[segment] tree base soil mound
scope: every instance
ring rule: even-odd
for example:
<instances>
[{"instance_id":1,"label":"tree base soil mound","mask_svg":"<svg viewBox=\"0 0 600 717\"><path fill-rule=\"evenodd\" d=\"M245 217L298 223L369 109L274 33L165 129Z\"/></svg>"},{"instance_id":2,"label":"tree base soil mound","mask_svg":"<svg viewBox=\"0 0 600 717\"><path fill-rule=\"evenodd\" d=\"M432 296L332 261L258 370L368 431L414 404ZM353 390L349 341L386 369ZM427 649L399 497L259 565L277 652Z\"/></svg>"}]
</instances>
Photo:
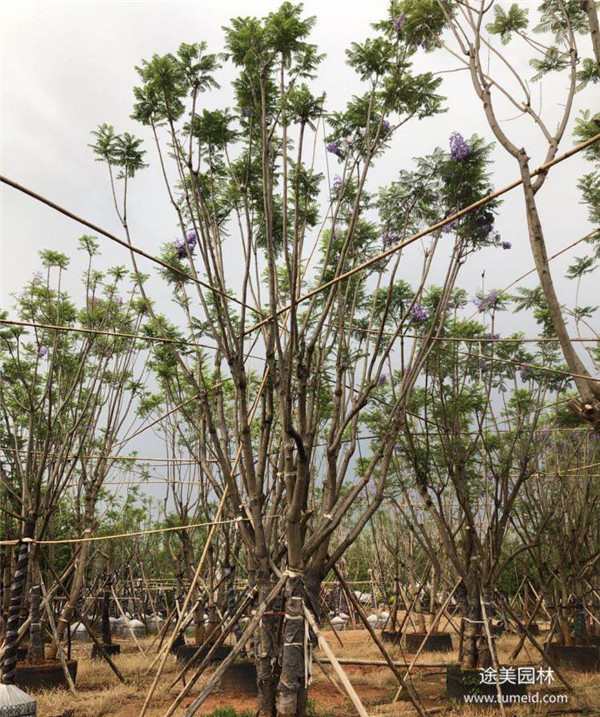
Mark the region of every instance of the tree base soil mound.
<instances>
[{"instance_id":1,"label":"tree base soil mound","mask_svg":"<svg viewBox=\"0 0 600 717\"><path fill-rule=\"evenodd\" d=\"M591 645L587 646L575 645L577 646L569 646L553 643L548 646L548 653L559 665L563 665L579 671L596 671L600 669L600 647Z\"/></svg>"},{"instance_id":2,"label":"tree base soil mound","mask_svg":"<svg viewBox=\"0 0 600 717\"><path fill-rule=\"evenodd\" d=\"M232 663L225 671L221 679L220 688L223 692L234 694L241 694L254 696L258 695L257 672L255 663L251 661L242 661Z\"/></svg>"},{"instance_id":3,"label":"tree base soil mound","mask_svg":"<svg viewBox=\"0 0 600 717\"><path fill-rule=\"evenodd\" d=\"M60 660L51 660L38 665L33 665L26 663L17 663L15 679L15 684L25 692L55 689L68 689L68 684ZM68 660L67 667L74 683L76 679L78 662L75 660Z\"/></svg>"},{"instance_id":4,"label":"tree base soil mound","mask_svg":"<svg viewBox=\"0 0 600 717\"><path fill-rule=\"evenodd\" d=\"M458 666L452 665L447 668L446 677L446 692L449 699L464 703L471 697L478 696L491 697L490 701L482 702L482 706L497 707L497 684L482 684L481 679L482 671L475 669L462 669ZM526 694L526 685L514 684L505 682L500 685L502 696L522 696Z\"/></svg>"},{"instance_id":5,"label":"tree base soil mound","mask_svg":"<svg viewBox=\"0 0 600 717\"><path fill-rule=\"evenodd\" d=\"M448 633L432 633L426 639L426 633L406 633L406 646L407 650L414 652L418 651L424 640L423 650L431 652L448 652L453 650L451 635Z\"/></svg>"},{"instance_id":6,"label":"tree base soil mound","mask_svg":"<svg viewBox=\"0 0 600 717\"><path fill-rule=\"evenodd\" d=\"M193 659L192 665L200 664L208 653L210 648L206 647L201 649L197 657L193 658L199 648L194 645L180 645L176 652L176 659L181 662L186 663L190 662ZM228 656L232 649L232 647L228 645L220 645L212 656L211 661L222 661Z\"/></svg>"},{"instance_id":7,"label":"tree base soil mound","mask_svg":"<svg viewBox=\"0 0 600 717\"><path fill-rule=\"evenodd\" d=\"M119 655L121 652L121 644L111 643L112 644L102 645L107 654L111 657ZM94 644L92 647L91 654L92 659L103 659L102 653L98 645Z\"/></svg>"}]
</instances>

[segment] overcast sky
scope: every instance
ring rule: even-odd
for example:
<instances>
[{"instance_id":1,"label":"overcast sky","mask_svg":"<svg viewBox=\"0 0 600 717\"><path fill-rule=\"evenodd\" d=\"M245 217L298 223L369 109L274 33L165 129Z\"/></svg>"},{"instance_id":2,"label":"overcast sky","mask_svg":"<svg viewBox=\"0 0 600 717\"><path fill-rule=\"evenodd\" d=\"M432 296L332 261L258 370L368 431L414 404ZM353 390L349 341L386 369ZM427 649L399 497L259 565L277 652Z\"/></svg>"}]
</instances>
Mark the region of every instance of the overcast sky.
<instances>
[{"instance_id":1,"label":"overcast sky","mask_svg":"<svg viewBox=\"0 0 600 717\"><path fill-rule=\"evenodd\" d=\"M145 131L130 120L133 87L137 82L135 67L142 59L176 50L180 43L207 40L210 51L222 51L222 28L233 15L265 14L280 5L270 1L68 2L19 2L2 2L1 93L2 106L1 149L2 173L120 236L121 232L112 207L105 167L95 162L89 146L90 132L101 122L113 123L118 131L128 130L145 137ZM79 282L76 240L86 229L10 188L2 188L0 305L10 310L10 295L20 289L32 272L39 268L38 251L43 248L57 249L75 257L70 274L71 288ZM312 39L327 56L313 87L327 92L327 109L341 109L352 94L362 91L351 69L344 64L344 51L352 41L365 39L372 23L386 15L386 1L310 0L304 3L306 12L318 16ZM443 74L448 112L435 118L413 123L395 139L392 150L378 163L374 177L379 185L393 180L399 168L409 168L412 156L429 152L438 144L446 149L449 133L458 129L465 137L477 132L491 140L492 136L465 72ZM482 271L486 271L486 286L501 288L533 266L526 233L522 195L518 189L505 199L497 225L503 238L514 245L511 251L489 250L474 256L457 281L472 295L477 291ZM580 155L554 169L542 191L540 203L550 254L590 231L585 209L580 206L576 180L589 167ZM151 253L157 253L160 245L176 235L176 223L156 170L141 173L132 185L130 218L134 242ZM551 77L532 87L532 97L553 126L558 104L564 96L564 78ZM508 110L500 115L519 144L526 144L534 167L544 159L537 131ZM515 161L498 148L495 154L494 185L499 187L517 178ZM575 285L564 278L565 269L574 257L573 253L553 264L557 286L565 304L573 306ZM448 56L419 54L415 60L417 70L447 71L457 66ZM231 70L220 71L221 90L205 98L209 109L231 102ZM534 330L534 324L523 315L500 317L500 330ZM125 250L102 239L105 263L129 263ZM594 306L600 302L597 278L585 282L580 303ZM522 46L510 44L508 51L515 66L524 71L527 60ZM578 107L598 106L597 96L588 91L576 97ZM156 280L152 285L158 302L168 302L167 293ZM560 149L565 150L573 144L570 130ZM531 287L537 283L534 276L523 284ZM324 147L319 162L326 161ZM154 160L150 145L148 159ZM535 3L519 3L534 8Z\"/></svg>"}]
</instances>

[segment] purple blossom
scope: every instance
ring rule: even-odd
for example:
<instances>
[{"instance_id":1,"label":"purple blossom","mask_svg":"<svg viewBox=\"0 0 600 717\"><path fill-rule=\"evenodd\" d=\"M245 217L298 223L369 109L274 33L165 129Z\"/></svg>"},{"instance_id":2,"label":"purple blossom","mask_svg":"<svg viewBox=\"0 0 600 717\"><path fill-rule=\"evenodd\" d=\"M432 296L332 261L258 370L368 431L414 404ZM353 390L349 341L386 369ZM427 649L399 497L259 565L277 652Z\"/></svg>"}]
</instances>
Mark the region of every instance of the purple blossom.
<instances>
[{"instance_id":1,"label":"purple blossom","mask_svg":"<svg viewBox=\"0 0 600 717\"><path fill-rule=\"evenodd\" d=\"M115 299L115 303L119 305L122 305L123 303L123 298L120 296L116 296Z\"/></svg>"},{"instance_id":2,"label":"purple blossom","mask_svg":"<svg viewBox=\"0 0 600 717\"><path fill-rule=\"evenodd\" d=\"M545 428L540 430L539 431L539 437L543 440L544 440L550 437L551 433L550 429Z\"/></svg>"},{"instance_id":3,"label":"purple blossom","mask_svg":"<svg viewBox=\"0 0 600 717\"><path fill-rule=\"evenodd\" d=\"M575 444L580 440L580 433L578 430L574 430L571 434L570 439L571 437L571 442Z\"/></svg>"},{"instance_id":4,"label":"purple blossom","mask_svg":"<svg viewBox=\"0 0 600 717\"><path fill-rule=\"evenodd\" d=\"M460 133L455 131L451 134L449 139L450 153L451 158L455 161L460 161L468 157L471 151L465 139Z\"/></svg>"},{"instance_id":5,"label":"purple blossom","mask_svg":"<svg viewBox=\"0 0 600 717\"><path fill-rule=\"evenodd\" d=\"M419 303L415 303L410 312L412 319L417 323L422 323L426 321L429 317L429 311L423 307Z\"/></svg>"},{"instance_id":6,"label":"purple blossom","mask_svg":"<svg viewBox=\"0 0 600 717\"><path fill-rule=\"evenodd\" d=\"M496 341L500 339L500 334L498 333L492 333L490 334L489 335L489 339L493 340L491 341Z\"/></svg>"},{"instance_id":7,"label":"purple blossom","mask_svg":"<svg viewBox=\"0 0 600 717\"><path fill-rule=\"evenodd\" d=\"M530 367L522 364L519 370L520 376L522 381L526 381L531 378L533 377L533 373Z\"/></svg>"},{"instance_id":8,"label":"purple blossom","mask_svg":"<svg viewBox=\"0 0 600 717\"><path fill-rule=\"evenodd\" d=\"M446 234L451 232L457 227L458 223L458 219L454 219L454 220L445 225L442 229L442 232Z\"/></svg>"},{"instance_id":9,"label":"purple blossom","mask_svg":"<svg viewBox=\"0 0 600 717\"><path fill-rule=\"evenodd\" d=\"M478 368L483 371L484 370L487 368L488 364L486 361L480 361L478 364Z\"/></svg>"},{"instance_id":10,"label":"purple blossom","mask_svg":"<svg viewBox=\"0 0 600 717\"><path fill-rule=\"evenodd\" d=\"M196 245L198 240L196 232L192 229L191 231L187 233L186 238L187 243L190 249L192 252Z\"/></svg>"},{"instance_id":11,"label":"purple blossom","mask_svg":"<svg viewBox=\"0 0 600 717\"><path fill-rule=\"evenodd\" d=\"M386 384L387 380L387 376L384 372L384 374L381 374L378 380L378 383L380 386Z\"/></svg>"},{"instance_id":12,"label":"purple blossom","mask_svg":"<svg viewBox=\"0 0 600 717\"><path fill-rule=\"evenodd\" d=\"M44 346L40 346L38 350L38 358L42 359L47 356L48 352L48 348Z\"/></svg>"},{"instance_id":13,"label":"purple blossom","mask_svg":"<svg viewBox=\"0 0 600 717\"><path fill-rule=\"evenodd\" d=\"M392 25L392 26L395 31L399 31L403 26L405 23L407 18L406 13L401 13L401 15L400 15L393 20Z\"/></svg>"},{"instance_id":14,"label":"purple blossom","mask_svg":"<svg viewBox=\"0 0 600 717\"><path fill-rule=\"evenodd\" d=\"M394 229L383 232L381 236L383 245L384 248L388 248L396 243L400 240L400 234L398 230Z\"/></svg>"},{"instance_id":15,"label":"purple blossom","mask_svg":"<svg viewBox=\"0 0 600 717\"><path fill-rule=\"evenodd\" d=\"M250 117L252 113L250 109L249 108L245 110L244 109L244 113L246 117Z\"/></svg>"},{"instance_id":16,"label":"purple blossom","mask_svg":"<svg viewBox=\"0 0 600 717\"><path fill-rule=\"evenodd\" d=\"M326 145L326 147L327 151L335 155L340 158L344 157L343 156L341 148L339 142L335 141L332 142Z\"/></svg>"},{"instance_id":17,"label":"purple blossom","mask_svg":"<svg viewBox=\"0 0 600 717\"><path fill-rule=\"evenodd\" d=\"M185 240L177 239L173 241L172 245L176 253L177 259L182 259L186 257L188 253L188 248L190 253L192 253L197 243L197 233L193 230L187 233Z\"/></svg>"},{"instance_id":18,"label":"purple blossom","mask_svg":"<svg viewBox=\"0 0 600 717\"><path fill-rule=\"evenodd\" d=\"M502 249L505 250L509 250L512 248L512 244L511 243L507 241L503 241L501 244Z\"/></svg>"},{"instance_id":19,"label":"purple blossom","mask_svg":"<svg viewBox=\"0 0 600 717\"><path fill-rule=\"evenodd\" d=\"M385 119L384 119L382 123L382 127L385 132L389 132L391 126L389 120Z\"/></svg>"},{"instance_id":20,"label":"purple blossom","mask_svg":"<svg viewBox=\"0 0 600 717\"><path fill-rule=\"evenodd\" d=\"M342 185L343 181L341 176L336 174L333 179L333 189L337 189Z\"/></svg>"},{"instance_id":21,"label":"purple blossom","mask_svg":"<svg viewBox=\"0 0 600 717\"><path fill-rule=\"evenodd\" d=\"M473 301L480 314L487 311L492 311L498 308L500 304L500 292L494 288L485 295L477 295Z\"/></svg>"}]
</instances>

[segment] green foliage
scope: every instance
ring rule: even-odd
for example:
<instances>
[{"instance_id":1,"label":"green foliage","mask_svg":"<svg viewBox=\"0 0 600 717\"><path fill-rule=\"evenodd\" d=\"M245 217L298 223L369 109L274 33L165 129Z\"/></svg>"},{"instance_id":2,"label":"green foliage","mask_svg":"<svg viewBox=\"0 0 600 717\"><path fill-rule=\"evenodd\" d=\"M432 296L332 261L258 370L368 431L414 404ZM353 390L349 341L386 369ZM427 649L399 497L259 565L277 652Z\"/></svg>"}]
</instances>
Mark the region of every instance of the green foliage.
<instances>
[{"instance_id":1,"label":"green foliage","mask_svg":"<svg viewBox=\"0 0 600 717\"><path fill-rule=\"evenodd\" d=\"M512 3L507 12L503 7L498 4L494 5L494 21L486 25L487 31L491 34L495 34L500 35L501 42L504 46L510 42L513 33L519 34L528 28L528 9L521 7L516 3Z\"/></svg>"}]
</instances>

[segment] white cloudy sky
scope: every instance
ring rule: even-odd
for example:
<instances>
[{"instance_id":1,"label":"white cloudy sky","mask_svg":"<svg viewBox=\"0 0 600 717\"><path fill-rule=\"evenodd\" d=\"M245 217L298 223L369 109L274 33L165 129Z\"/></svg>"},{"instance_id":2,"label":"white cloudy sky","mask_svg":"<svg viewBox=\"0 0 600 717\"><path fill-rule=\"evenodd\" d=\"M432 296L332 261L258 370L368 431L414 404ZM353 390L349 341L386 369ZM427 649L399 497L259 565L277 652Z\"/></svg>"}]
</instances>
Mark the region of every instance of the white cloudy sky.
<instances>
[{"instance_id":1,"label":"white cloudy sky","mask_svg":"<svg viewBox=\"0 0 600 717\"><path fill-rule=\"evenodd\" d=\"M181 42L208 41L210 51L222 50L222 27L232 15L263 14L277 8L278 2L266 0L206 0L155 2L144 1L14 2L4 0L2 6L1 80L2 119L1 150L2 173L111 231L121 234L111 203L104 167L96 163L88 146L90 131L103 122L145 135L129 118L137 76L134 67L143 59L175 50ZM41 248L52 248L75 256L76 241L84 228L10 188L2 187L0 306L10 308L10 295L18 290L39 265L37 254ZM328 109L341 109L351 94L361 91L352 71L344 64L344 51L352 41L365 39L372 23L386 14L386 0L306 0L305 11L318 17L313 39L327 55L314 88L327 91ZM431 151L437 144L446 147L449 134L456 129L466 136L476 132L492 138L465 72L443 74L448 113L413 124L394 141L393 149L377 165L375 181L381 185L393 179L399 168L409 167L411 157ZM458 282L474 295L482 272L486 270L486 286L501 288L532 266L520 193L518 189L505 199L498 225L503 237L514 245L511 251L490 250L478 254L465 268ZM575 240L590 230L575 182L587 168L581 155L553 169L542 192L541 205L550 254ZM132 188L130 217L134 242L152 254L175 233L175 221L156 170L142 172ZM532 88L532 96L553 127L565 89L564 78L551 78ZM537 133L527 123L512 119L514 110L499 113L518 143L527 145L534 167L544 158ZM518 177L514 160L497 149L493 183L499 187ZM554 263L556 282L566 304L573 306L575 286L563 277L573 254ZM438 52L432 56L421 53L416 60L417 70L445 71L456 67L456 62ZM224 69L218 76L223 89L205 99L209 109L229 102L232 73ZM593 278L583 286L581 304L600 304L599 284ZM106 263L129 263L124 250L106 241L104 253ZM520 316L505 316L503 330L533 330L532 321ZM525 71L527 59L523 47L510 45L508 51L515 66ZM598 106L597 96L587 91L576 98L577 107ZM158 301L169 300L158 282L152 284ZM71 287L77 286L77 262L70 272ZM561 147L566 150L573 143L570 130ZM533 276L524 285L536 285ZM520 3L534 9L536 3Z\"/></svg>"}]
</instances>

